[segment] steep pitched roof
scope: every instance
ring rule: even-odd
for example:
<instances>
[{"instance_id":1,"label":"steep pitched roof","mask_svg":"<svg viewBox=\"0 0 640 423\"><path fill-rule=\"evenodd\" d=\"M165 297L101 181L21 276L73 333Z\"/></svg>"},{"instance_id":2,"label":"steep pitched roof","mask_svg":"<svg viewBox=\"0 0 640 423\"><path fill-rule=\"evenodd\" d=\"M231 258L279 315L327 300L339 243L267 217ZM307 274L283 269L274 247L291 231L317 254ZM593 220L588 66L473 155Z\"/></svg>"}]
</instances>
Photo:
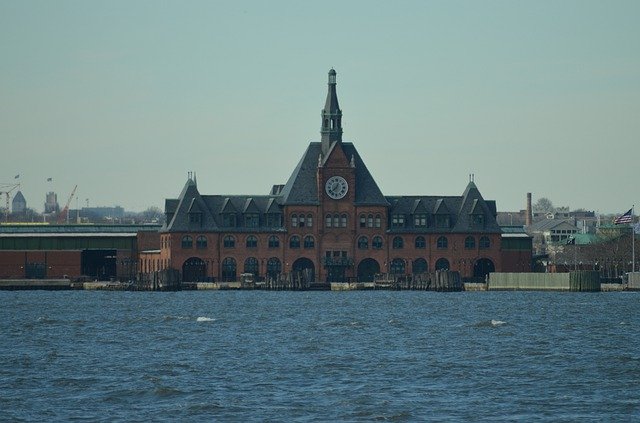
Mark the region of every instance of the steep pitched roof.
<instances>
[{"instance_id":1,"label":"steep pitched roof","mask_svg":"<svg viewBox=\"0 0 640 423\"><path fill-rule=\"evenodd\" d=\"M216 227L216 223L211 212L203 200L197 188L195 181L189 178L186 183L177 201L171 221L167 222L165 230L174 231L186 231L194 229L194 225L189 222L189 213L197 213L201 214L201 218L198 227L211 229ZM167 200L165 204L175 206L175 201Z\"/></svg>"},{"instance_id":2,"label":"steep pitched roof","mask_svg":"<svg viewBox=\"0 0 640 423\"><path fill-rule=\"evenodd\" d=\"M323 161L319 162L322 166L325 157L321 155L321 143L311 142L307 149L282 190L282 204L317 205L319 196L316 179L319 158ZM355 168L356 185L355 190L355 205L377 205L388 206L388 203L352 143L341 143L342 149L349 160L353 157ZM338 143L333 143L331 150L337 148Z\"/></svg>"}]
</instances>

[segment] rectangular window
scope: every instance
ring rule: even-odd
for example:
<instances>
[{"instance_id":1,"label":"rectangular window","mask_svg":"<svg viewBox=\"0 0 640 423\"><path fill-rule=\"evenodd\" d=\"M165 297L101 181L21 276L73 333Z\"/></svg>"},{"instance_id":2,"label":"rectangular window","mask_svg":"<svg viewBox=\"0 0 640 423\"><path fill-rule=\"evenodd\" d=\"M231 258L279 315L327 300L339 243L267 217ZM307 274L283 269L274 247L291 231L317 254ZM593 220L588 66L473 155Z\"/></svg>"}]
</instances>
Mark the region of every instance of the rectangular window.
<instances>
[{"instance_id":1,"label":"rectangular window","mask_svg":"<svg viewBox=\"0 0 640 423\"><path fill-rule=\"evenodd\" d=\"M480 228L484 227L484 215L480 214L474 214L471 216L472 220L472 226L476 228Z\"/></svg>"},{"instance_id":2,"label":"rectangular window","mask_svg":"<svg viewBox=\"0 0 640 423\"><path fill-rule=\"evenodd\" d=\"M245 227L249 227L254 228L259 226L259 214L255 213L250 213L245 215Z\"/></svg>"},{"instance_id":3,"label":"rectangular window","mask_svg":"<svg viewBox=\"0 0 640 423\"><path fill-rule=\"evenodd\" d=\"M450 217L449 215L445 215L439 214L441 215L436 215L436 227L439 228L449 228L450 226Z\"/></svg>"},{"instance_id":4,"label":"rectangular window","mask_svg":"<svg viewBox=\"0 0 640 423\"><path fill-rule=\"evenodd\" d=\"M426 227L427 218L426 214L416 214L414 217L414 226L417 227Z\"/></svg>"},{"instance_id":5,"label":"rectangular window","mask_svg":"<svg viewBox=\"0 0 640 423\"><path fill-rule=\"evenodd\" d=\"M405 218L404 214L393 214L392 217L392 222L391 220L392 227L404 227L405 225Z\"/></svg>"},{"instance_id":6,"label":"rectangular window","mask_svg":"<svg viewBox=\"0 0 640 423\"><path fill-rule=\"evenodd\" d=\"M222 215L223 221L222 225L225 227L235 227L236 225L236 214L227 213Z\"/></svg>"},{"instance_id":7,"label":"rectangular window","mask_svg":"<svg viewBox=\"0 0 640 423\"><path fill-rule=\"evenodd\" d=\"M282 225L281 220L281 214L277 213L271 213L266 215L266 225L269 227L279 227Z\"/></svg>"},{"instance_id":8,"label":"rectangular window","mask_svg":"<svg viewBox=\"0 0 640 423\"><path fill-rule=\"evenodd\" d=\"M300 215L299 220L299 227L305 227L305 217L304 215Z\"/></svg>"}]
</instances>

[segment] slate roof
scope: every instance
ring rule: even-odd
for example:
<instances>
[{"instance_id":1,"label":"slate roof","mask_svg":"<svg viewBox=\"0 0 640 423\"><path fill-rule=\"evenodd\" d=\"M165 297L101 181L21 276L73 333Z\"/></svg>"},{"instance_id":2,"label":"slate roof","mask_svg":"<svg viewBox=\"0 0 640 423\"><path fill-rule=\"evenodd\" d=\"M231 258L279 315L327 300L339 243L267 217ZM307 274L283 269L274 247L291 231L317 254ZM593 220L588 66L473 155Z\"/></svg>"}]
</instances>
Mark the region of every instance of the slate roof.
<instances>
[{"instance_id":1,"label":"slate roof","mask_svg":"<svg viewBox=\"0 0 640 423\"><path fill-rule=\"evenodd\" d=\"M261 232L285 231L284 226L268 227L264 215L268 213L281 213L283 205L318 205L317 169L321 151L321 143L312 141L287 182L278 195L201 195L194 180L188 179L178 199L168 199L165 203L167 222L162 231L208 231ZM401 228L391 228L389 232L456 233L502 233L496 221L495 201L485 201L474 183L470 181L462 196L383 196L379 188L352 143L341 143L345 154L349 158L353 157L356 173L356 192L355 205L372 205L389 207L389 217L393 214L405 214L405 226ZM260 215L259 227L244 227L242 219L249 213L256 213ZM427 227L415 227L411 216L420 213L427 214ZM222 227L224 213L236 214L237 225L229 228ZM436 214L449 216L450 227L437 228L435 224ZM484 215L482 224L473 224L472 215ZM196 215L197 219L190 219L190 215ZM331 148L337 148L335 143Z\"/></svg>"},{"instance_id":2,"label":"slate roof","mask_svg":"<svg viewBox=\"0 0 640 423\"><path fill-rule=\"evenodd\" d=\"M454 233L458 232L471 233L501 233L501 229L495 218L495 202L488 202L483 199L474 182L470 182L462 196L390 196L386 197L391 206L389 210L389 215L396 214L405 214L405 226L401 228L390 228L390 232L399 232ZM423 206L429 222L426 227L414 227L414 223L409 217L413 214L421 212ZM450 228L435 228L434 216L439 214L450 215ZM480 226L473 226L472 221L472 214L484 215L484 224Z\"/></svg>"},{"instance_id":3,"label":"slate roof","mask_svg":"<svg viewBox=\"0 0 640 423\"><path fill-rule=\"evenodd\" d=\"M554 229L559 226L565 226L570 229L578 230L578 227L574 224L572 220L564 219L544 219L533 223L528 229L529 233L541 232L545 232Z\"/></svg>"},{"instance_id":4,"label":"slate roof","mask_svg":"<svg viewBox=\"0 0 640 423\"><path fill-rule=\"evenodd\" d=\"M169 199L165 201L165 205L167 216L167 222L162 229L163 232L170 231L220 231L231 229L235 232L242 232L279 231L284 230L281 226L275 227L266 227L263 218L259 227L244 227L240 224L232 228L222 227L222 215L226 213L236 214L239 224L243 213L257 213L261 215L268 213L282 213L277 203L279 196L269 195L200 195L194 181L190 178L186 183L178 199ZM199 214L199 222L190 222L189 215L195 213Z\"/></svg>"},{"instance_id":5,"label":"slate roof","mask_svg":"<svg viewBox=\"0 0 640 423\"><path fill-rule=\"evenodd\" d=\"M283 205L319 205L318 185L316 181L318 161L321 156L321 142L311 142L283 189L281 193ZM345 154L350 160L353 156L356 172L356 193L355 204L360 206L365 205L375 205L388 206L388 203L367 168L354 145L350 143L343 142L342 147ZM333 144L332 149L338 144Z\"/></svg>"}]
</instances>

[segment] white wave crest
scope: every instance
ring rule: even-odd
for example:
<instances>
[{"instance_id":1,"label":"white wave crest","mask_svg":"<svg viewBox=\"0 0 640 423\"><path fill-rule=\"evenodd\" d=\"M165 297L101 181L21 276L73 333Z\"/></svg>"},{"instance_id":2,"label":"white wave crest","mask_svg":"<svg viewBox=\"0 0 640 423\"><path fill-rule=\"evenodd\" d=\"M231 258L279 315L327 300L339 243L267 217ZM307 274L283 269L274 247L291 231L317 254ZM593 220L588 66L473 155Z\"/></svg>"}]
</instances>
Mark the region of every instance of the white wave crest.
<instances>
[{"instance_id":1,"label":"white wave crest","mask_svg":"<svg viewBox=\"0 0 640 423\"><path fill-rule=\"evenodd\" d=\"M207 317L201 316L199 317L197 317L196 321L199 322L210 322L215 320L215 319Z\"/></svg>"},{"instance_id":2,"label":"white wave crest","mask_svg":"<svg viewBox=\"0 0 640 423\"><path fill-rule=\"evenodd\" d=\"M496 320L492 319L490 322L492 326L499 326L507 324L508 323L504 321Z\"/></svg>"}]
</instances>

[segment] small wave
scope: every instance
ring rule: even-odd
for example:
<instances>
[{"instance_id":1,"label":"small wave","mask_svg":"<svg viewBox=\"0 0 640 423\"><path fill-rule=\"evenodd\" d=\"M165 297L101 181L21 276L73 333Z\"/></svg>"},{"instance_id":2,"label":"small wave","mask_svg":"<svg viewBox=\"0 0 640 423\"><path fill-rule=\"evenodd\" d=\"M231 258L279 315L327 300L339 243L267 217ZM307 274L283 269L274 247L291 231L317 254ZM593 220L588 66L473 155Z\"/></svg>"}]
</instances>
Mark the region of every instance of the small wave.
<instances>
[{"instance_id":1,"label":"small wave","mask_svg":"<svg viewBox=\"0 0 640 423\"><path fill-rule=\"evenodd\" d=\"M164 321L181 320L189 320L190 318L186 316L176 316L166 315L162 317Z\"/></svg>"},{"instance_id":2,"label":"small wave","mask_svg":"<svg viewBox=\"0 0 640 423\"><path fill-rule=\"evenodd\" d=\"M477 328L493 327L497 327L502 326L507 324L507 322L493 319L485 321L478 322L473 326Z\"/></svg>"},{"instance_id":3,"label":"small wave","mask_svg":"<svg viewBox=\"0 0 640 423\"><path fill-rule=\"evenodd\" d=\"M207 317L199 316L201 317L197 317L196 321L199 322L210 322L215 320L215 319Z\"/></svg>"}]
</instances>

